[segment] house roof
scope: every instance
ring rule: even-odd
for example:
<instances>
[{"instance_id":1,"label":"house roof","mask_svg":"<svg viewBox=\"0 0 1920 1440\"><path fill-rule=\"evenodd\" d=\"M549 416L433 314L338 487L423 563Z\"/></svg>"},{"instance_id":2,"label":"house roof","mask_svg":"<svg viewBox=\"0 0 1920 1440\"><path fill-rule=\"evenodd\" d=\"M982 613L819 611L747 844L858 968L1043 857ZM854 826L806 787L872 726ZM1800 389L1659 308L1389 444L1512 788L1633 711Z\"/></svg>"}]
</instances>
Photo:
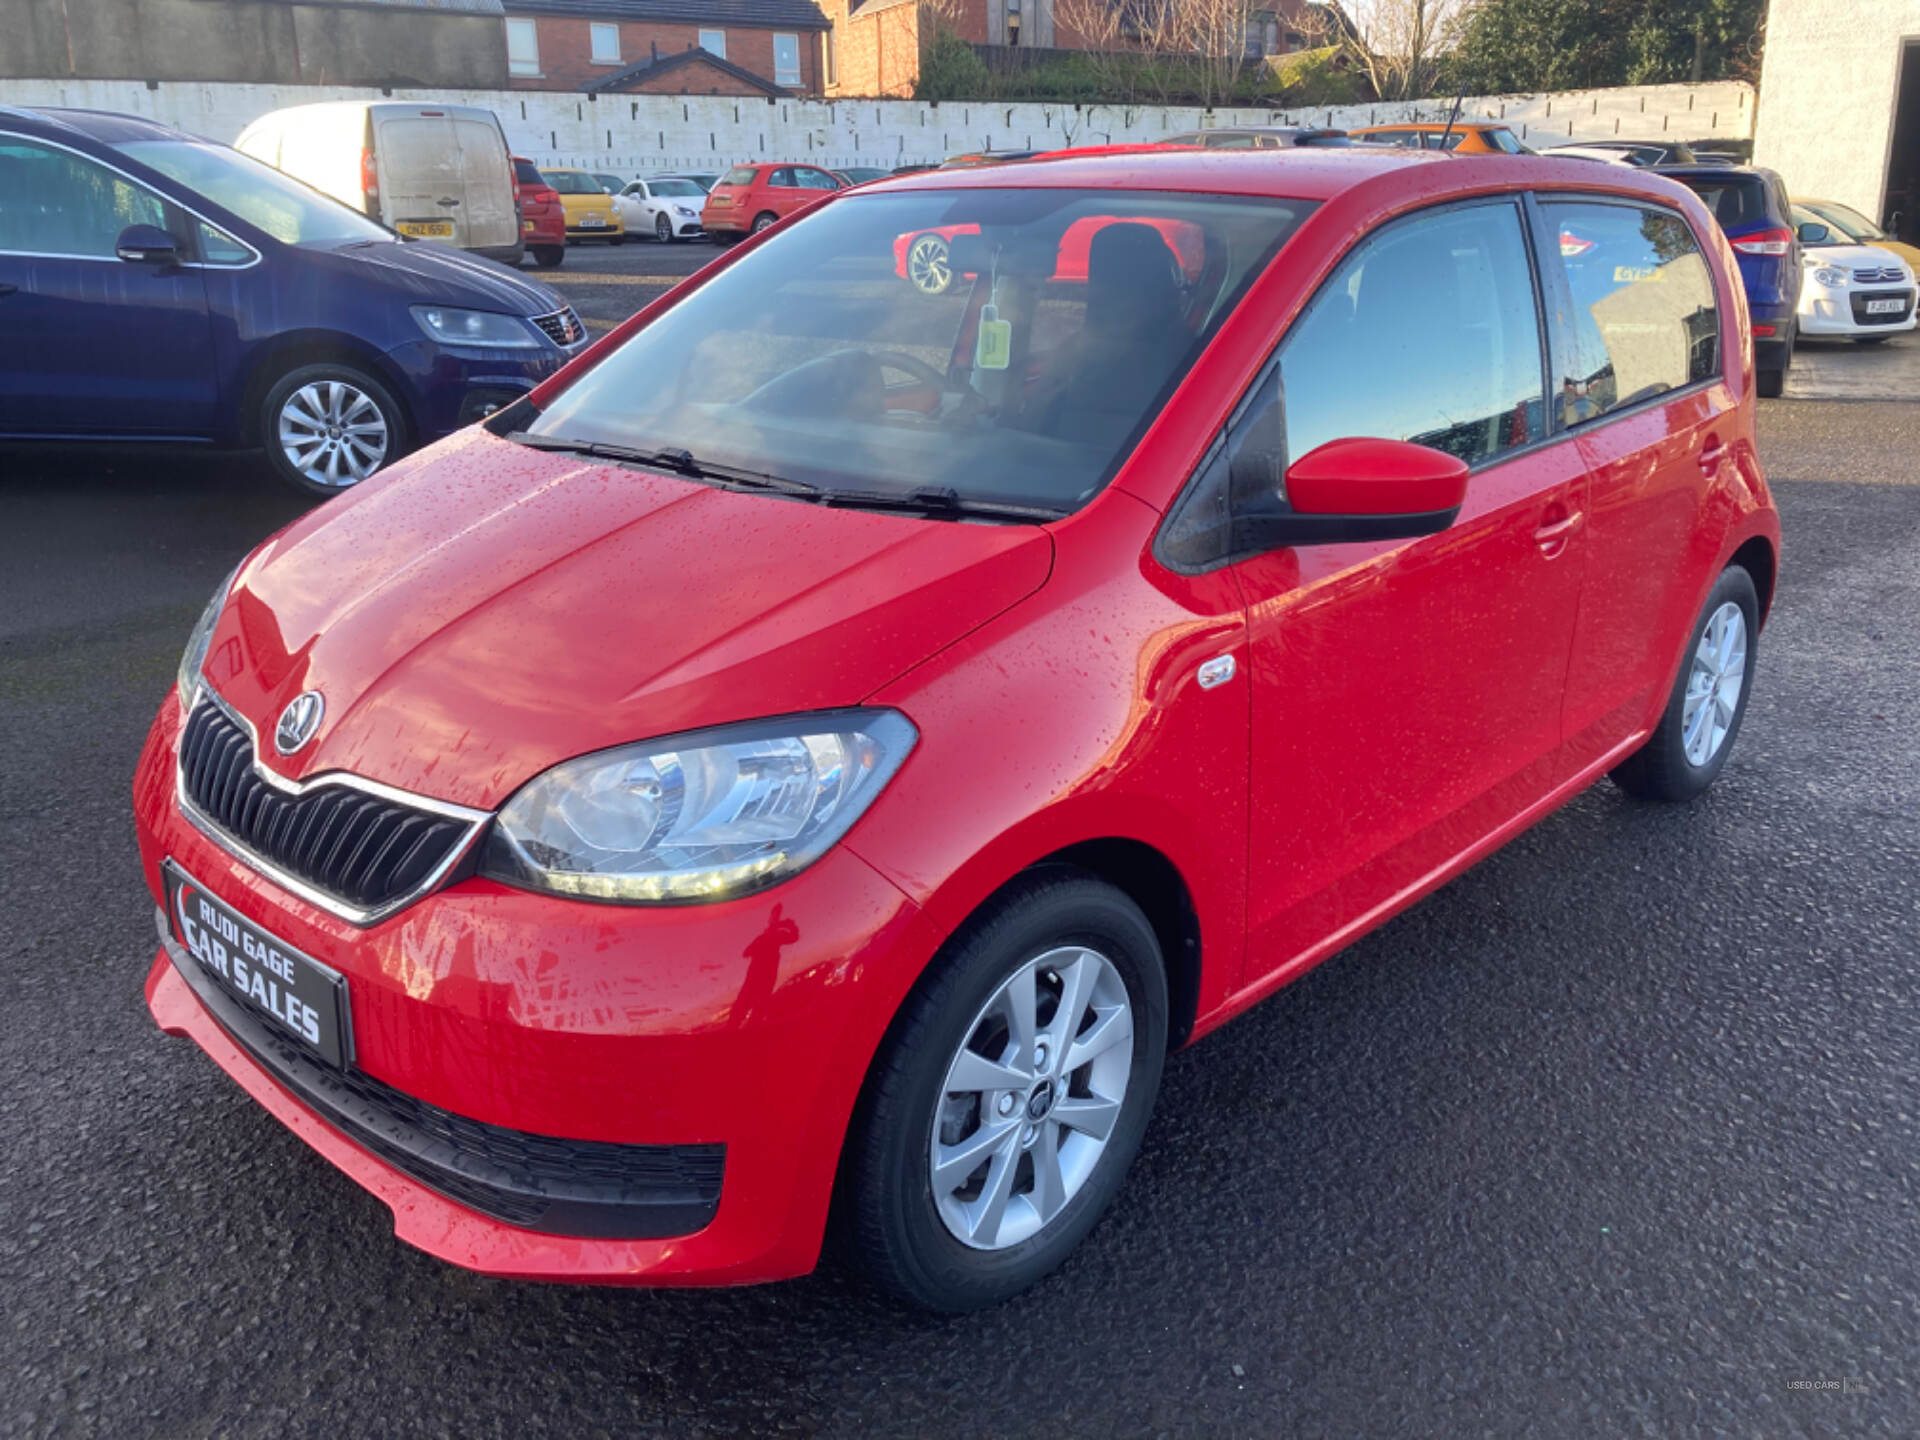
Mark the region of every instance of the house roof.
<instances>
[{"instance_id":1,"label":"house roof","mask_svg":"<svg viewBox=\"0 0 1920 1440\"><path fill-rule=\"evenodd\" d=\"M716 28L736 27L793 30L828 30L831 24L813 0L503 0L506 13L513 15L546 15L621 20L681 23Z\"/></svg>"},{"instance_id":2,"label":"house roof","mask_svg":"<svg viewBox=\"0 0 1920 1440\"><path fill-rule=\"evenodd\" d=\"M637 63L591 81L581 88L587 93L625 92L644 82L656 79L691 66L703 65L730 75L771 97L786 97L789 91L767 80L762 76L702 49L692 48Z\"/></svg>"}]
</instances>

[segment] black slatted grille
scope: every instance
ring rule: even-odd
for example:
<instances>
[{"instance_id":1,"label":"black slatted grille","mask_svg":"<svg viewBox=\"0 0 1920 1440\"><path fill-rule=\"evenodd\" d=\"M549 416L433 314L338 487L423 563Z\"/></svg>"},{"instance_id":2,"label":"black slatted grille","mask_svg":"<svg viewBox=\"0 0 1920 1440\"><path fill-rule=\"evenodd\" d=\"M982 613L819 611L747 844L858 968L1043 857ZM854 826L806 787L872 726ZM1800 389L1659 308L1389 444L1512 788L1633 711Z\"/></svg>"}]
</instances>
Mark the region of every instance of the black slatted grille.
<instances>
[{"instance_id":1,"label":"black slatted grille","mask_svg":"<svg viewBox=\"0 0 1920 1440\"><path fill-rule=\"evenodd\" d=\"M364 910L376 910L409 894L426 880L464 838L467 823L414 808L346 786L320 786L294 797L269 785L254 768L253 744L246 730L212 702L202 699L190 715L181 741L180 762L186 793L195 808L235 841L278 868L340 902Z\"/></svg>"},{"instance_id":2,"label":"black slatted grille","mask_svg":"<svg viewBox=\"0 0 1920 1440\"><path fill-rule=\"evenodd\" d=\"M533 322L557 344L567 348L578 343L586 336L585 327L571 306L561 310L533 318Z\"/></svg>"}]
</instances>

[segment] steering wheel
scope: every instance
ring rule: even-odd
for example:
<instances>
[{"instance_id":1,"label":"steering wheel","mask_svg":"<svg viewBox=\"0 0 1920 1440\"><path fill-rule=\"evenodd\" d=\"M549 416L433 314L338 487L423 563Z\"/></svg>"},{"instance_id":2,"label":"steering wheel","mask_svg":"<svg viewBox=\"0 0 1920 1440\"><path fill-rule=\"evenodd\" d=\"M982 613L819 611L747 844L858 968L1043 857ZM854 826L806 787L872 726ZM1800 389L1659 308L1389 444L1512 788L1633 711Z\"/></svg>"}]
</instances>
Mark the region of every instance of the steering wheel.
<instances>
[{"instance_id":1,"label":"steering wheel","mask_svg":"<svg viewBox=\"0 0 1920 1440\"><path fill-rule=\"evenodd\" d=\"M885 387L886 409L928 415L938 408L940 395L960 388L942 371L913 355L895 350L863 352L877 367L899 370L915 378L916 384Z\"/></svg>"}]
</instances>

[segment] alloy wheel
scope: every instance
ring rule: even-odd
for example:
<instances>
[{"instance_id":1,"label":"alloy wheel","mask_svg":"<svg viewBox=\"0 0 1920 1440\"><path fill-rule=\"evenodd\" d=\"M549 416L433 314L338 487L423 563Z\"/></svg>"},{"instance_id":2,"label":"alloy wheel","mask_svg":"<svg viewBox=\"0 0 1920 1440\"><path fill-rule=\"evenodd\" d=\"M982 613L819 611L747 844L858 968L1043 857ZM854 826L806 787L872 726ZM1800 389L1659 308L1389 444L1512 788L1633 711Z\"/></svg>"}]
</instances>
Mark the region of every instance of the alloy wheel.
<instances>
[{"instance_id":1,"label":"alloy wheel","mask_svg":"<svg viewBox=\"0 0 1920 1440\"><path fill-rule=\"evenodd\" d=\"M674 236L672 223L666 215L662 214L656 217L655 231L657 239L660 243L669 243L673 240Z\"/></svg>"},{"instance_id":2,"label":"alloy wheel","mask_svg":"<svg viewBox=\"0 0 1920 1440\"><path fill-rule=\"evenodd\" d=\"M1718 607L1707 622L1692 659L1682 711L1682 742L1688 762L1696 768L1708 764L1723 745L1736 717L1744 683L1748 647L1745 616L1739 605L1730 601Z\"/></svg>"},{"instance_id":3,"label":"alloy wheel","mask_svg":"<svg viewBox=\"0 0 1920 1440\"><path fill-rule=\"evenodd\" d=\"M1133 1064L1134 1016L1125 983L1114 963L1095 950L1075 944L1050 950L1025 963L1002 983L976 1016L949 1065L934 1116L929 1158L931 1188L940 1217L949 1233L974 1250L1002 1250L1030 1239L1055 1220L1091 1177L1119 1118Z\"/></svg>"},{"instance_id":4,"label":"alloy wheel","mask_svg":"<svg viewBox=\"0 0 1920 1440\"><path fill-rule=\"evenodd\" d=\"M948 289L952 281L949 246L939 236L929 234L917 238L910 247L907 258L908 278L915 288L928 295L940 295Z\"/></svg>"},{"instance_id":5,"label":"alloy wheel","mask_svg":"<svg viewBox=\"0 0 1920 1440\"><path fill-rule=\"evenodd\" d=\"M321 380L294 389L282 405L277 421L278 441L291 467L314 484L337 488L351 486L373 474L386 459L390 442L388 423L373 399L357 386L343 380Z\"/></svg>"}]
</instances>

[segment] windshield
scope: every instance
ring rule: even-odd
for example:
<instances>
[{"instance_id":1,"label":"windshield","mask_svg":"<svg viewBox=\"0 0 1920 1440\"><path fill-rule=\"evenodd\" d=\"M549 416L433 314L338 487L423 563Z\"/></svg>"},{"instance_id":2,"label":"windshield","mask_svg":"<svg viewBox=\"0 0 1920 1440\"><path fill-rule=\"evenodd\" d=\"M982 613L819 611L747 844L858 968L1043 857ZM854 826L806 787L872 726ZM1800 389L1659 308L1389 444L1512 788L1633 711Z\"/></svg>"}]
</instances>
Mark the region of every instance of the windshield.
<instances>
[{"instance_id":1,"label":"windshield","mask_svg":"<svg viewBox=\"0 0 1920 1440\"><path fill-rule=\"evenodd\" d=\"M116 149L202 195L283 243L300 246L327 246L353 241L386 241L394 238L391 232L354 210L271 167L224 146L184 140L143 140L118 143Z\"/></svg>"},{"instance_id":2,"label":"windshield","mask_svg":"<svg viewBox=\"0 0 1920 1440\"><path fill-rule=\"evenodd\" d=\"M902 494L949 489L961 498L1072 510L1099 490L1253 276L1312 208L1310 202L1140 192L975 190L861 194L828 205L704 283L562 393L530 428L535 435L656 452L682 449L698 460L838 488Z\"/></svg>"},{"instance_id":3,"label":"windshield","mask_svg":"<svg viewBox=\"0 0 1920 1440\"><path fill-rule=\"evenodd\" d=\"M600 195L604 193L600 184L592 177L584 173L557 170L543 173L548 183L561 194L584 195Z\"/></svg>"},{"instance_id":4,"label":"windshield","mask_svg":"<svg viewBox=\"0 0 1920 1440\"><path fill-rule=\"evenodd\" d=\"M1816 209L1814 218L1820 223L1827 223L1857 241L1877 241L1889 238L1885 231L1859 212L1847 206L1829 202L1821 202Z\"/></svg>"},{"instance_id":5,"label":"windshield","mask_svg":"<svg viewBox=\"0 0 1920 1440\"><path fill-rule=\"evenodd\" d=\"M648 188L652 196L658 198L691 197L696 198L704 198L705 192L691 180L657 180L648 182Z\"/></svg>"}]
</instances>

